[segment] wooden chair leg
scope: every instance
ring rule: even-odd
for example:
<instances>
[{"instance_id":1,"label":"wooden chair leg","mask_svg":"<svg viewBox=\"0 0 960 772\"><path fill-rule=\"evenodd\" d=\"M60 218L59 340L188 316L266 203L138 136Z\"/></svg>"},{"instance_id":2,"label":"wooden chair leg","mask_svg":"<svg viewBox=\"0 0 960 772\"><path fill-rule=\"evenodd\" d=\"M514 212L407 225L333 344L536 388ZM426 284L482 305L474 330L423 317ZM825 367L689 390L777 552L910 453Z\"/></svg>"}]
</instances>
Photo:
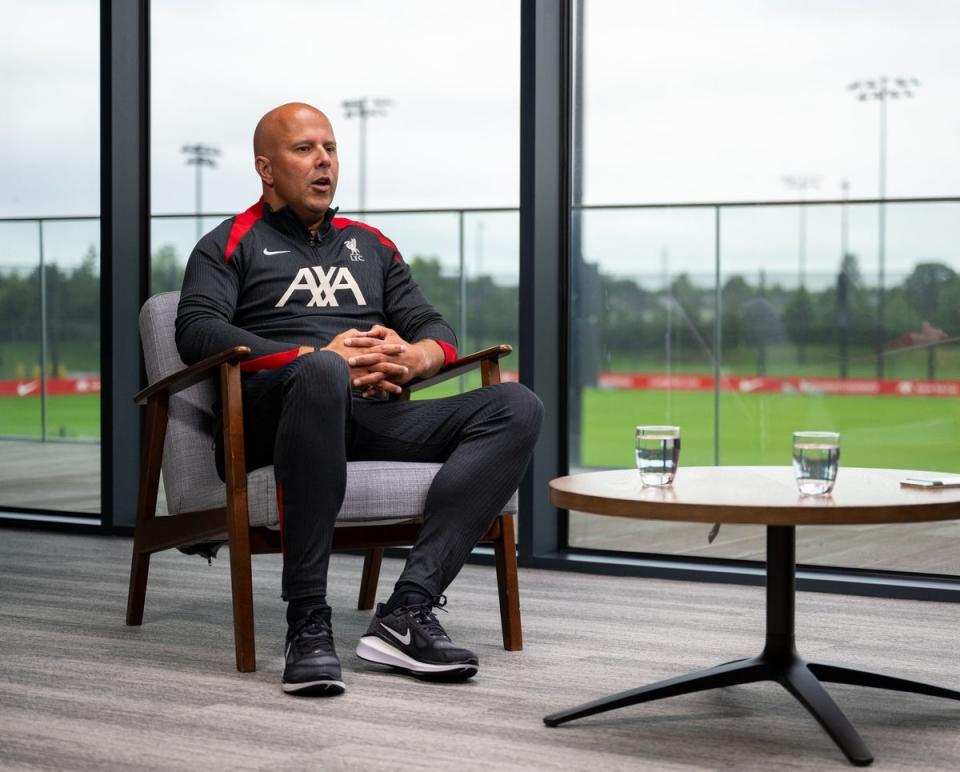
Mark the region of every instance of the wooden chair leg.
<instances>
[{"instance_id":1,"label":"wooden chair leg","mask_svg":"<svg viewBox=\"0 0 960 772\"><path fill-rule=\"evenodd\" d=\"M373 608L375 602L379 576L384 552L381 546L367 551L365 556L357 608L361 610L368 610Z\"/></svg>"},{"instance_id":2,"label":"wooden chair leg","mask_svg":"<svg viewBox=\"0 0 960 772\"><path fill-rule=\"evenodd\" d=\"M230 561L236 658L237 669L241 672L255 672L256 665L251 556L249 545L249 537L239 539L237 544L231 537L228 543L230 554Z\"/></svg>"},{"instance_id":3,"label":"wooden chair leg","mask_svg":"<svg viewBox=\"0 0 960 772\"><path fill-rule=\"evenodd\" d=\"M519 651L523 648L521 623L514 523L512 515L499 515L498 520L500 535L494 542L495 557L503 640L504 648L509 651Z\"/></svg>"},{"instance_id":4,"label":"wooden chair leg","mask_svg":"<svg viewBox=\"0 0 960 772\"><path fill-rule=\"evenodd\" d=\"M126 624L132 626L142 625L147 581L149 570L150 554L139 553L135 538L133 550L126 616Z\"/></svg>"},{"instance_id":5,"label":"wooden chair leg","mask_svg":"<svg viewBox=\"0 0 960 772\"><path fill-rule=\"evenodd\" d=\"M154 519L156 506L164 440L167 421L167 396L163 393L148 403L144 429L144 441L141 462L136 523L131 562L131 568L125 624L137 626L142 624L150 559L150 553L146 551L143 540L146 522Z\"/></svg>"},{"instance_id":6,"label":"wooden chair leg","mask_svg":"<svg viewBox=\"0 0 960 772\"><path fill-rule=\"evenodd\" d=\"M225 364L221 366L221 386L224 409L224 449L227 495L227 525L230 562L236 658L237 669L241 672L254 672L256 668L250 529L242 428L242 413L240 371L238 366Z\"/></svg>"}]
</instances>

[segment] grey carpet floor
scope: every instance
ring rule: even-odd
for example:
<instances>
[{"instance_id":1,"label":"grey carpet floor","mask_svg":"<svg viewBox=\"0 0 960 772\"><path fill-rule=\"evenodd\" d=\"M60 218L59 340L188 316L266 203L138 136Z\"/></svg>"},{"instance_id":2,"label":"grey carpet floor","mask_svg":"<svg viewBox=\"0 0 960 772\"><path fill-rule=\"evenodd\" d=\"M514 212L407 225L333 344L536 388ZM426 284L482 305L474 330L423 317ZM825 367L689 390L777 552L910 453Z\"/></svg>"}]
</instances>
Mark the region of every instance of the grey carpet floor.
<instances>
[{"instance_id":1,"label":"grey carpet floor","mask_svg":"<svg viewBox=\"0 0 960 772\"><path fill-rule=\"evenodd\" d=\"M326 700L290 698L279 690L284 607L278 596L280 558L268 555L254 559L259 671L241 675L234 670L227 564L223 557L210 568L202 560L168 552L154 557L143 627L123 626L130 540L0 529L0 769L89 770L111 769L534 770L844 769L849 765L823 731L782 688L773 683L731 688L636 706L551 729L540 721L546 713L603 695L758 652L763 626L763 590L755 588L533 571L520 572L526 650L517 654L501 650L493 569L469 565L448 591L450 613L442 618L453 638L479 652L482 671L473 681L460 685L424 683L363 663L352 652L370 617L354 608L361 558L334 555L330 581L336 636L348 692ZM954 605L803 593L798 596L799 648L806 658L878 670L960 689L960 608ZM876 756L876 769L953 770L960 766L960 702L846 686L828 686ZM388 588L401 568L398 561L385 561L381 587Z\"/></svg>"}]
</instances>

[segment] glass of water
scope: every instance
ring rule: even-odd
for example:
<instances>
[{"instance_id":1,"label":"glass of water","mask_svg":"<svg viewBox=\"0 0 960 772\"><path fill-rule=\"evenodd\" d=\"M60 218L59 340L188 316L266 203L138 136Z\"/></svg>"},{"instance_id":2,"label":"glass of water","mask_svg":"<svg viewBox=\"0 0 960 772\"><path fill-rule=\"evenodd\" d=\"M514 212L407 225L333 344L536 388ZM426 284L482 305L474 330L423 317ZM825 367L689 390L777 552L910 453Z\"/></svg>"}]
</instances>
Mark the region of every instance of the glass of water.
<instances>
[{"instance_id":1,"label":"glass of water","mask_svg":"<svg viewBox=\"0 0 960 772\"><path fill-rule=\"evenodd\" d=\"M636 431L636 461L642 484L648 486L667 486L673 482L677 468L680 449L680 428L675 426L637 426Z\"/></svg>"},{"instance_id":2,"label":"glass of water","mask_svg":"<svg viewBox=\"0 0 960 772\"><path fill-rule=\"evenodd\" d=\"M826 495L832 491L837 474L840 451L840 435L836 432L794 432L793 437L793 466L799 490L802 495Z\"/></svg>"}]
</instances>

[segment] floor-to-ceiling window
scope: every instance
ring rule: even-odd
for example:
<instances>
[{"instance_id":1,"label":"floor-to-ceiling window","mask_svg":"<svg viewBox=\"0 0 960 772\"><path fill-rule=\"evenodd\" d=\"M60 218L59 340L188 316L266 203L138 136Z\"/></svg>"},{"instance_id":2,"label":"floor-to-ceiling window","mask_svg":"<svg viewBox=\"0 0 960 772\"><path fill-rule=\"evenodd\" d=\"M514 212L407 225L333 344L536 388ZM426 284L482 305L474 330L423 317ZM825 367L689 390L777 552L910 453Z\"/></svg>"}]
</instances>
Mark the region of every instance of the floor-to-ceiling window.
<instances>
[{"instance_id":1,"label":"floor-to-ceiling window","mask_svg":"<svg viewBox=\"0 0 960 772\"><path fill-rule=\"evenodd\" d=\"M828 3L728 2L631 3L584 0L576 42L582 66L575 85L570 419L570 469L630 467L635 424L677 424L682 430L681 472L684 465L789 464L792 431L833 429L841 433L841 464L960 472L960 109L952 96L960 85L960 64L952 53L960 25L960 9L941 2ZM804 528L799 532L798 559L803 563L960 576L956 524L932 524L920 527ZM569 544L573 547L714 558L763 559L762 529L725 526L711 544L706 527L597 518L570 513Z\"/></svg>"},{"instance_id":2,"label":"floor-to-ceiling window","mask_svg":"<svg viewBox=\"0 0 960 772\"><path fill-rule=\"evenodd\" d=\"M100 314L99 3L95 0L40 0L7 8L0 30L0 67L4 74L0 88L5 115L0 127L0 177L5 181L0 194L0 510L66 513L97 517L100 511Z\"/></svg>"},{"instance_id":3,"label":"floor-to-ceiling window","mask_svg":"<svg viewBox=\"0 0 960 772\"><path fill-rule=\"evenodd\" d=\"M266 111L285 102L300 101L316 105L330 117L338 142L340 177L335 202L342 215L368 222L395 241L426 296L455 327L464 353L502 342L517 344L520 6L511 0L471 5L415 0L411 2L321 3L308 0L273 2L170 1L151 5L151 292L179 289L186 260L200 235L258 200L262 189L253 165L252 138L255 124ZM424 397L474 385L474 379L465 378L424 393ZM503 362L508 377L516 377L517 355Z\"/></svg>"}]
</instances>

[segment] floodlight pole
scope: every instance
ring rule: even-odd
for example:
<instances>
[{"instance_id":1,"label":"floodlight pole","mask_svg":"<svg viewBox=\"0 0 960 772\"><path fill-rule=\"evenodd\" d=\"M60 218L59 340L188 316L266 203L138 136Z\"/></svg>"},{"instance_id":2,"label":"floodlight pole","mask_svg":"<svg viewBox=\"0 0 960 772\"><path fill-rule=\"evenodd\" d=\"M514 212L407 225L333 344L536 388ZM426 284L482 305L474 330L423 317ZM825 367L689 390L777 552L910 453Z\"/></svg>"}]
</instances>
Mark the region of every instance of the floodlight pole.
<instances>
[{"instance_id":1,"label":"floodlight pole","mask_svg":"<svg viewBox=\"0 0 960 772\"><path fill-rule=\"evenodd\" d=\"M181 147L181 152L189 156L185 163L196 166L195 183L196 238L198 242L203 234L201 218L202 214L202 167L216 168L216 162L212 159L220 155L220 149L199 143L195 145L185 145Z\"/></svg>"},{"instance_id":2,"label":"floodlight pole","mask_svg":"<svg viewBox=\"0 0 960 772\"><path fill-rule=\"evenodd\" d=\"M840 188L841 186L843 204L841 214L841 261L845 260L849 250L849 226L848 215L850 182L845 178L841 180Z\"/></svg>"},{"instance_id":3,"label":"floodlight pole","mask_svg":"<svg viewBox=\"0 0 960 772\"><path fill-rule=\"evenodd\" d=\"M883 348L884 344L885 292L885 217L887 132L887 99L913 98L913 92L921 83L914 77L894 77L882 76L875 80L855 81L847 87L861 101L872 99L879 101L880 111L879 158L879 196L880 200L878 212L878 292L876 341L877 357L877 378L884 377L884 363Z\"/></svg>"},{"instance_id":4,"label":"floodlight pole","mask_svg":"<svg viewBox=\"0 0 960 772\"><path fill-rule=\"evenodd\" d=\"M842 198L843 202L841 213L841 257L840 270L837 280L837 325L839 329L839 376L844 379L848 377L849 308L849 293L850 287L849 276L846 271L847 257L849 250L849 225L848 220L849 182L845 177L841 182Z\"/></svg>"},{"instance_id":5,"label":"floodlight pole","mask_svg":"<svg viewBox=\"0 0 960 772\"><path fill-rule=\"evenodd\" d=\"M388 99L371 99L364 97L359 99L345 100L341 103L348 119L355 117L359 118L359 135L358 158L359 175L358 184L358 212L364 212L366 207L366 153L367 131L366 122L368 117L386 115L388 107L392 106L392 101Z\"/></svg>"},{"instance_id":6,"label":"floodlight pole","mask_svg":"<svg viewBox=\"0 0 960 772\"><path fill-rule=\"evenodd\" d=\"M782 178L785 185L800 192L801 203L799 209L798 242L798 301L803 298L805 291L806 257L806 191L819 185L820 177L816 175L803 174L785 176ZM805 365L805 347L803 341L805 330L798 333L797 350L798 364ZM807 327L807 320L803 320L803 326Z\"/></svg>"},{"instance_id":7,"label":"floodlight pole","mask_svg":"<svg viewBox=\"0 0 960 772\"><path fill-rule=\"evenodd\" d=\"M789 175L782 178L785 185L789 188L799 190L802 201L799 214L798 257L798 289L805 289L806 239L806 190L818 187L821 179L818 175L803 174L805 175Z\"/></svg>"}]
</instances>

